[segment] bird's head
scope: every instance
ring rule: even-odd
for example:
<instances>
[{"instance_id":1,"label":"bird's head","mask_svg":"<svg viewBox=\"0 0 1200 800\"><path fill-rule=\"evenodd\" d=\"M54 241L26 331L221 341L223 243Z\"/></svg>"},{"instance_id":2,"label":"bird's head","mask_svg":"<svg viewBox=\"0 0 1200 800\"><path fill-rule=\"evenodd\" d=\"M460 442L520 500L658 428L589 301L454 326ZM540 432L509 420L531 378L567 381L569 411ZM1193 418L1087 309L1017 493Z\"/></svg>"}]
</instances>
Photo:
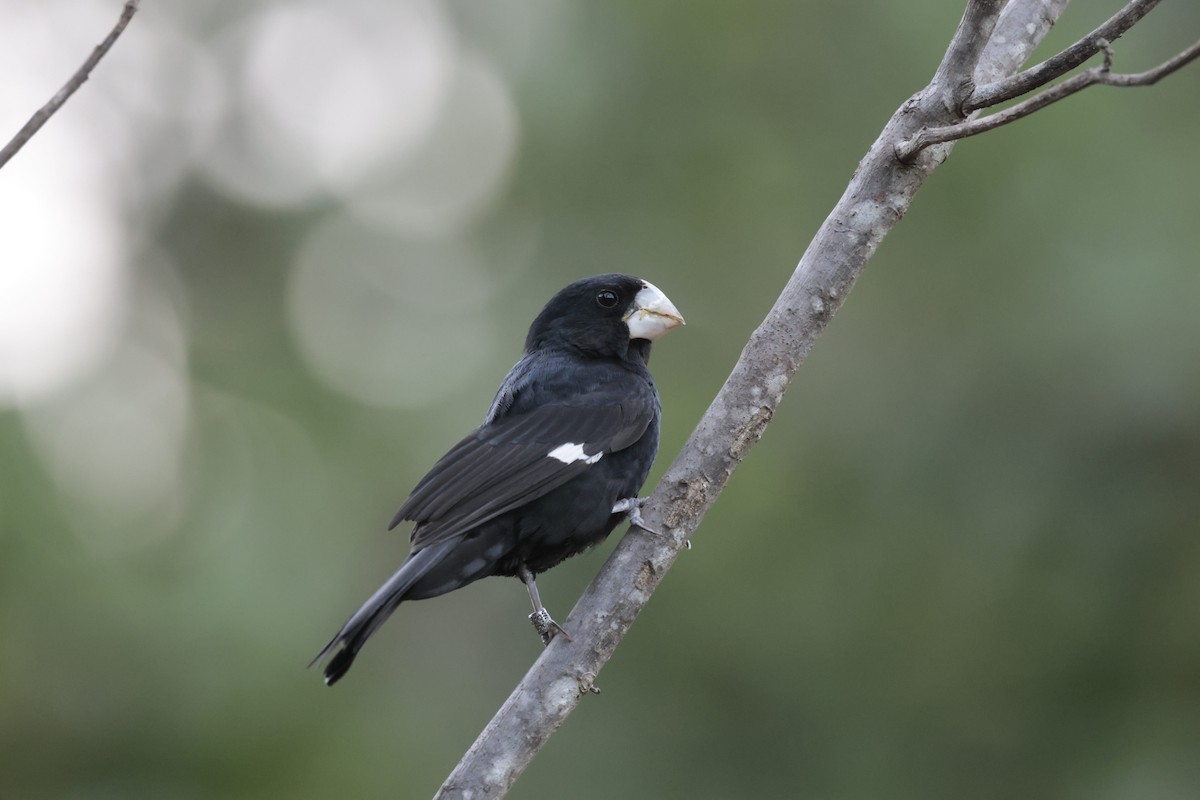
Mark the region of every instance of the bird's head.
<instances>
[{"instance_id":1,"label":"bird's head","mask_svg":"<svg viewBox=\"0 0 1200 800\"><path fill-rule=\"evenodd\" d=\"M662 291L649 282L636 277L616 273L593 276L570 284L555 295L532 323L526 341L526 352L551 347L561 347L603 357L625 357L632 342L644 343L637 349L643 349L673 328L685 324L681 314Z\"/></svg>"}]
</instances>

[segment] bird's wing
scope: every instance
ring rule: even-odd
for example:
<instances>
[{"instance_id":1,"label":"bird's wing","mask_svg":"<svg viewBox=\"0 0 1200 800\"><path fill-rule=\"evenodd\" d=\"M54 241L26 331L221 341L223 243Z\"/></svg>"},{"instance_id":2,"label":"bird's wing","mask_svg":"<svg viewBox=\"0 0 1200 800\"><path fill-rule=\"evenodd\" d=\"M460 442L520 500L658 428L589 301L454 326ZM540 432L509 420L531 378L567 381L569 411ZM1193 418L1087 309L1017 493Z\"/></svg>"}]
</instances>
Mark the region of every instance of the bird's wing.
<instances>
[{"instance_id":1,"label":"bird's wing","mask_svg":"<svg viewBox=\"0 0 1200 800\"><path fill-rule=\"evenodd\" d=\"M637 393L618 395L606 393L579 398L570 404L550 404L482 426L451 449L423 478L391 521L389 529L405 519L418 521L412 535L413 552L436 542L455 537L486 521L539 498L591 467L607 454L624 449L640 439L655 415L653 397Z\"/></svg>"}]
</instances>

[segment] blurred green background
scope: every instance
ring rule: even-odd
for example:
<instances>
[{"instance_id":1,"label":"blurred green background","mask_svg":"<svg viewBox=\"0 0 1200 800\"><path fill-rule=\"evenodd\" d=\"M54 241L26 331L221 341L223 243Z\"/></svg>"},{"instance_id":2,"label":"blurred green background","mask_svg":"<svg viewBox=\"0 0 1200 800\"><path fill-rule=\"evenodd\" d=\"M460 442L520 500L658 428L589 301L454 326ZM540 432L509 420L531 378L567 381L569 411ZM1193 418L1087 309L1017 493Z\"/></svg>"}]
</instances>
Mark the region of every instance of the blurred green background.
<instances>
[{"instance_id":1,"label":"blurred green background","mask_svg":"<svg viewBox=\"0 0 1200 800\"><path fill-rule=\"evenodd\" d=\"M536 311L559 286L595 271L628 270L662 286L689 320L656 348L653 365L667 410L659 476L700 416L884 121L934 71L963 3L423 1L189 2L148 2L92 80L0 175L0 526L0 772L8 798L429 797L539 652L519 583L488 580L446 597L402 607L333 691L305 663L407 554L406 534L383 526L422 472L481 417ZM1200 68L1194 65L1151 89L1092 89L1020 123L960 144L891 235L808 360L762 442L738 472L588 698L516 785L512 798L1196 798L1200 788ZM55 90L116 19L119 1L8 0L0 33L4 138ZM1186 46L1200 32L1200 6L1167 1L1116 46L1119 70L1144 70ZM548 606L566 614L613 542L540 580ZM1076 2L1039 52L1042 58L1105 19L1120 3Z\"/></svg>"}]
</instances>

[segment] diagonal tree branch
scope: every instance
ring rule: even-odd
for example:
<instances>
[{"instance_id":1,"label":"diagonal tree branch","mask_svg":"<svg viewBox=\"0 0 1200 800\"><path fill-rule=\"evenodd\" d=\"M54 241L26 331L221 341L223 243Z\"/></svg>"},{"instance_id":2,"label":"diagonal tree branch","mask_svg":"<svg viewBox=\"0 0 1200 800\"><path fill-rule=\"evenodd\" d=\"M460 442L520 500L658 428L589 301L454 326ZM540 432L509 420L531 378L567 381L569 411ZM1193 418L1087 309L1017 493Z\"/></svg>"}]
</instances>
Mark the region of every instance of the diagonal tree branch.
<instances>
[{"instance_id":1,"label":"diagonal tree branch","mask_svg":"<svg viewBox=\"0 0 1200 800\"><path fill-rule=\"evenodd\" d=\"M994 106L1039 88L1082 64L1120 37L1158 4L1161 0L1133 0L1108 20L1074 44L1043 62L1019 73L978 87L964 103L964 113Z\"/></svg>"},{"instance_id":2,"label":"diagonal tree branch","mask_svg":"<svg viewBox=\"0 0 1200 800\"><path fill-rule=\"evenodd\" d=\"M998 81L1014 73L1016 68L1008 68L1009 64L1023 64L1030 59L1047 32L1065 11L1070 0L1041 0L1041 2L1010 2L1005 5L993 33L975 70L974 81L976 87Z\"/></svg>"},{"instance_id":3,"label":"diagonal tree branch","mask_svg":"<svg viewBox=\"0 0 1200 800\"><path fill-rule=\"evenodd\" d=\"M951 151L952 143L930 147L906 165L894 157L895 146L924 127L944 126L961 120L961 104L948 107L945 101L970 86L973 74L1012 75L1065 8L1065 0L1011 0L997 22L998 2L971 2L934 81L899 107L859 165L846 190L813 239L774 306L751 337L729 377L642 511L648 526L664 532L660 535L634 530L624 537L565 622L574 639L556 638L542 654L445 781L436 798L496 798L504 795L543 745L584 696L594 691L594 680L737 467L763 433L801 362L844 300L879 243L903 216L921 185ZM992 47L963 26L984 27L1011 37L1014 47Z\"/></svg>"},{"instance_id":4,"label":"diagonal tree branch","mask_svg":"<svg viewBox=\"0 0 1200 800\"><path fill-rule=\"evenodd\" d=\"M4 166L62 106L73 93L88 80L91 72L110 49L123 32L138 9L140 0L127 0L116 25L60 90L41 108L37 111L17 133L0 151L0 169Z\"/></svg>"},{"instance_id":5,"label":"diagonal tree branch","mask_svg":"<svg viewBox=\"0 0 1200 800\"><path fill-rule=\"evenodd\" d=\"M924 129L896 147L896 157L905 162L922 149L933 144L952 141L983 133L1027 116L1051 104L1096 84L1124 87L1149 86L1200 56L1200 40L1174 57L1152 69L1140 73L1124 74L1110 72L1112 57L1110 50L1106 50L1104 65L1089 69L1000 112L959 124Z\"/></svg>"}]
</instances>

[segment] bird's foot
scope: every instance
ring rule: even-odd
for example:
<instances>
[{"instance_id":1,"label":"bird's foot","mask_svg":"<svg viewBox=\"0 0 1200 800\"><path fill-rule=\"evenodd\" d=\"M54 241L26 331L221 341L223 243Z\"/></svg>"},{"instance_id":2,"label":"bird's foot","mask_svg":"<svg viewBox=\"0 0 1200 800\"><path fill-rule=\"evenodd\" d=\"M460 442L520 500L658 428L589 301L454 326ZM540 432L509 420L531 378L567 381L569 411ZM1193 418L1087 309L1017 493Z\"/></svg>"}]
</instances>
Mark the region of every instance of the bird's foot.
<instances>
[{"instance_id":1,"label":"bird's foot","mask_svg":"<svg viewBox=\"0 0 1200 800\"><path fill-rule=\"evenodd\" d=\"M654 535L663 535L660 531L647 526L641 514L641 506L645 503L647 498L632 497L619 500L613 506L612 513L625 513L628 521L632 525Z\"/></svg>"},{"instance_id":2,"label":"bird's foot","mask_svg":"<svg viewBox=\"0 0 1200 800\"><path fill-rule=\"evenodd\" d=\"M630 524L654 535L660 536L664 535L661 531L647 526L641 514L640 509L649 498L632 497L619 500L613 506L612 513L625 513ZM690 538L685 540L686 549L691 550L692 544Z\"/></svg>"},{"instance_id":3,"label":"bird's foot","mask_svg":"<svg viewBox=\"0 0 1200 800\"><path fill-rule=\"evenodd\" d=\"M544 607L538 609L529 615L531 623L540 636L544 646L548 646L555 636L561 634L568 641L572 641L572 636L554 620Z\"/></svg>"}]
</instances>

